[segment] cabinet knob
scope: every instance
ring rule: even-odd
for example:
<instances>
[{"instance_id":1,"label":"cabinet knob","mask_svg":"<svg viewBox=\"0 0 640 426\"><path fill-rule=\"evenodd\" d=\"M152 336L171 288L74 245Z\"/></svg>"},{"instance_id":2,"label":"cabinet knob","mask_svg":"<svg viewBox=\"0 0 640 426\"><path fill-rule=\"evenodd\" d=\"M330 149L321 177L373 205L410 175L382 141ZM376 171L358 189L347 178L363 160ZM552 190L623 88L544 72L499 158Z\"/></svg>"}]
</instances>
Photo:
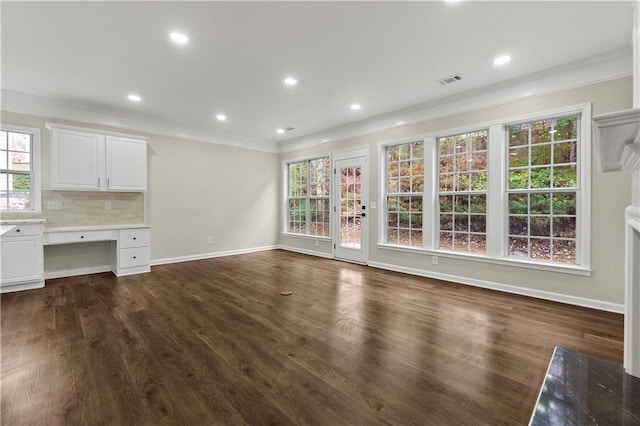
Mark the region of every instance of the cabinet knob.
<instances>
[{"instance_id":1,"label":"cabinet knob","mask_svg":"<svg viewBox=\"0 0 640 426\"><path fill-rule=\"evenodd\" d=\"M133 240L136 240L137 238L138 237L133 237Z\"/></svg>"},{"instance_id":2,"label":"cabinet knob","mask_svg":"<svg viewBox=\"0 0 640 426\"><path fill-rule=\"evenodd\" d=\"M134 256L133 255L133 259L136 259L138 257Z\"/></svg>"},{"instance_id":3,"label":"cabinet knob","mask_svg":"<svg viewBox=\"0 0 640 426\"><path fill-rule=\"evenodd\" d=\"M22 231L20 229L16 229L16 233L18 233Z\"/></svg>"},{"instance_id":4,"label":"cabinet knob","mask_svg":"<svg viewBox=\"0 0 640 426\"><path fill-rule=\"evenodd\" d=\"M82 236L80 236L81 239L85 239L84 238L83 234Z\"/></svg>"}]
</instances>

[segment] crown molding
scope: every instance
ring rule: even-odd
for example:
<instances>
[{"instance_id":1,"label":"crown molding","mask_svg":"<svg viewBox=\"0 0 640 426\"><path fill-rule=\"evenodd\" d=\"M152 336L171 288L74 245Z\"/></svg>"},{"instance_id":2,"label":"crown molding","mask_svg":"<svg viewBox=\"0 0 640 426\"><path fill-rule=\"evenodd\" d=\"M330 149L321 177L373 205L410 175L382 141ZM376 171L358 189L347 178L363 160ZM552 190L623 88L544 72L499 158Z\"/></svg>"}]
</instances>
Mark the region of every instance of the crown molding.
<instances>
[{"instance_id":1,"label":"crown molding","mask_svg":"<svg viewBox=\"0 0 640 426\"><path fill-rule=\"evenodd\" d=\"M398 126L400 120L404 126L498 105L518 100L547 94L632 75L632 49L624 49L604 55L528 75L523 77L409 107L301 137L279 142L270 140L264 140L225 133L127 110L92 104L55 99L0 89L1 110L58 119L114 127L127 130L274 153L288 152L321 144L328 140L334 142L374 133Z\"/></svg>"},{"instance_id":2,"label":"crown molding","mask_svg":"<svg viewBox=\"0 0 640 426\"><path fill-rule=\"evenodd\" d=\"M335 142L378 132L395 127L409 125L499 105L532 97L554 93L632 75L632 50L629 48L531 74L526 76L458 94L380 115L313 134L281 142L280 152L289 152L318 145L328 141Z\"/></svg>"},{"instance_id":3,"label":"crown molding","mask_svg":"<svg viewBox=\"0 0 640 426\"><path fill-rule=\"evenodd\" d=\"M73 102L11 91L3 89L0 91L1 101L1 110L45 117L49 119L58 119L95 125L101 125L134 131L202 142L243 148L260 151L276 153L280 151L276 141L262 140L216 131L210 129L164 119L128 110L77 102Z\"/></svg>"}]
</instances>

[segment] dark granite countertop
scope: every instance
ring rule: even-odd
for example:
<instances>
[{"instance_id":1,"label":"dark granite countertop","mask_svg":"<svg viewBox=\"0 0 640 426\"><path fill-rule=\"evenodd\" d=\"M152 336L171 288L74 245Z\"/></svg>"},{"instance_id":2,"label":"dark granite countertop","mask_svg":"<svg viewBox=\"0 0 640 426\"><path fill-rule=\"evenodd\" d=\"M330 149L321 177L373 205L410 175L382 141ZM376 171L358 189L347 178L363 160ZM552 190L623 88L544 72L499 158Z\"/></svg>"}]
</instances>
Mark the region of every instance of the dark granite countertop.
<instances>
[{"instance_id":1,"label":"dark granite countertop","mask_svg":"<svg viewBox=\"0 0 640 426\"><path fill-rule=\"evenodd\" d=\"M640 425L640 378L631 376L625 373L622 365L585 354L556 346L530 422L531 426L552 425Z\"/></svg>"}]
</instances>

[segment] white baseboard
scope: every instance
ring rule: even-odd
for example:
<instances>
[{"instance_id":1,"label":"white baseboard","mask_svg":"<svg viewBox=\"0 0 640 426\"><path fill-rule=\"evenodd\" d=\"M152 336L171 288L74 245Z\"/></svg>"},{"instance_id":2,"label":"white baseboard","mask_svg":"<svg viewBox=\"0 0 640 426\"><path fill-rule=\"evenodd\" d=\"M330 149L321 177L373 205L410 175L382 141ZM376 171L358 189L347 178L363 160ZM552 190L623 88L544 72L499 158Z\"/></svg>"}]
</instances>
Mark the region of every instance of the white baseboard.
<instances>
[{"instance_id":1,"label":"white baseboard","mask_svg":"<svg viewBox=\"0 0 640 426\"><path fill-rule=\"evenodd\" d=\"M42 288L45 286L44 280L39 280L37 281L13 285L9 285L0 287L0 293L8 293L20 291L27 290Z\"/></svg>"},{"instance_id":2,"label":"white baseboard","mask_svg":"<svg viewBox=\"0 0 640 426\"><path fill-rule=\"evenodd\" d=\"M66 270L54 271L45 272L44 276L46 280L47 279L52 279L68 277L84 275L100 273L108 272L112 272L112 265L105 265L101 266L98 266L86 268L82 268Z\"/></svg>"},{"instance_id":3,"label":"white baseboard","mask_svg":"<svg viewBox=\"0 0 640 426\"><path fill-rule=\"evenodd\" d=\"M299 248L285 245L278 245L274 248L289 251L324 258L333 259L333 255L331 253L327 253L316 251Z\"/></svg>"},{"instance_id":4,"label":"white baseboard","mask_svg":"<svg viewBox=\"0 0 640 426\"><path fill-rule=\"evenodd\" d=\"M185 262L197 260L201 260L242 254L246 254L264 251L272 250L279 247L272 245L270 246L266 246L235 250L219 252L206 253L194 255L182 256L169 258L155 259L151 260L151 266L155 266L167 264Z\"/></svg>"},{"instance_id":5,"label":"white baseboard","mask_svg":"<svg viewBox=\"0 0 640 426\"><path fill-rule=\"evenodd\" d=\"M483 288L563 303L617 313L624 313L624 305L580 297L492 282L454 275L440 273L379 262L370 261L366 264L371 267L453 282ZM157 259L150 261L152 266L229 256L279 249L329 259L334 259L332 254L284 245L274 245L259 247L169 258ZM45 272L45 279L50 279L113 271L111 265L61 271ZM0 291L14 291L14 289L4 288ZM15 290L23 289L16 286Z\"/></svg>"},{"instance_id":6,"label":"white baseboard","mask_svg":"<svg viewBox=\"0 0 640 426\"><path fill-rule=\"evenodd\" d=\"M618 313L624 313L624 305L580 297L545 291L515 286L453 275L440 273L378 262L370 261L367 266L413 275L442 280L509 293L521 295L557 302L611 312Z\"/></svg>"}]
</instances>

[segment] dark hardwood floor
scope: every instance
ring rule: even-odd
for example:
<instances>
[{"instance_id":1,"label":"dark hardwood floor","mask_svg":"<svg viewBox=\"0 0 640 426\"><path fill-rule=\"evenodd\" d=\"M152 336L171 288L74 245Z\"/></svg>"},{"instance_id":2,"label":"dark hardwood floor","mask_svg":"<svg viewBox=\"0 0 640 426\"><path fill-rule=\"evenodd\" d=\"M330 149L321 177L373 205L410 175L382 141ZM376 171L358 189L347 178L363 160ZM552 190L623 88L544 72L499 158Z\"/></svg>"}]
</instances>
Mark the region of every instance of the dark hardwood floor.
<instances>
[{"instance_id":1,"label":"dark hardwood floor","mask_svg":"<svg viewBox=\"0 0 640 426\"><path fill-rule=\"evenodd\" d=\"M1 419L3 425L42 424L150 424L320 424L324 425L431 424L527 424L555 345L622 362L623 316L281 251L274 251L154 267L150 274L118 278L109 273L48 280L44 289L1 295ZM282 289L294 290L292 296L279 296Z\"/></svg>"}]
</instances>

